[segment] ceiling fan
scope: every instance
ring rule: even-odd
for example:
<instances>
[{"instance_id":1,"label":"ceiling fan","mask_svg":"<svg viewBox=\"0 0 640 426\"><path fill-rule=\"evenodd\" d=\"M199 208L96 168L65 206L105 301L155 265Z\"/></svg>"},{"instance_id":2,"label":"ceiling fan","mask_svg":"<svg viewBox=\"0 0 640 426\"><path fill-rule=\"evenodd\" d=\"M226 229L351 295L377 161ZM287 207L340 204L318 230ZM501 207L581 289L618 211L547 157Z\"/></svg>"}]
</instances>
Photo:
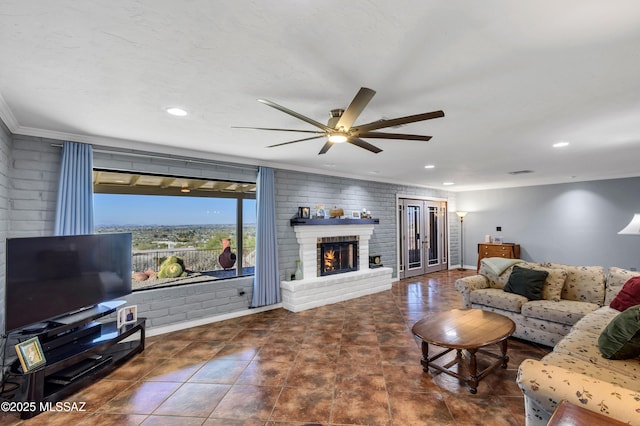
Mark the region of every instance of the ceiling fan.
<instances>
[{"instance_id":1,"label":"ceiling fan","mask_svg":"<svg viewBox=\"0 0 640 426\"><path fill-rule=\"evenodd\" d=\"M317 134L318 135L267 146L269 148L321 138L326 137L327 141L318 153L325 154L334 144L346 142L375 153L380 153L381 149L367 142L361 138L391 139L429 141L431 136L398 133L378 132L374 130L443 117L445 113L441 110L392 119L382 119L370 123L354 126L355 122L376 93L373 89L362 87L345 110L341 109L334 109L330 111L330 117L326 125L266 99L258 99L258 101L308 123L321 130L303 130L276 128L252 127L234 127L236 128L307 133Z\"/></svg>"}]
</instances>

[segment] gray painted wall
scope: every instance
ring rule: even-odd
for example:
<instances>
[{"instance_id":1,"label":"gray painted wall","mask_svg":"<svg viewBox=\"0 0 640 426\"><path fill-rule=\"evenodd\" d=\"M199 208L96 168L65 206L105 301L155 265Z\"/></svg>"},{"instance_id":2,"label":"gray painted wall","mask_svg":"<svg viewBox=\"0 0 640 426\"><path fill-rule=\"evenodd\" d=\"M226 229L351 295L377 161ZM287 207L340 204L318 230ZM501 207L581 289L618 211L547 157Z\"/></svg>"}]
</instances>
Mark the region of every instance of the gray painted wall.
<instances>
[{"instance_id":1,"label":"gray painted wall","mask_svg":"<svg viewBox=\"0 0 640 426\"><path fill-rule=\"evenodd\" d=\"M503 237L505 242L521 243L521 258L537 262L550 261L578 265L600 265L606 267L615 266L640 269L640 236L618 235L618 231L628 224L634 213L640 213L640 177L586 182L457 193L459 208L470 212L464 220L464 256L466 265L474 265L477 260L477 242L483 242L486 234ZM496 226L502 226L502 232L496 232Z\"/></svg>"}]
</instances>

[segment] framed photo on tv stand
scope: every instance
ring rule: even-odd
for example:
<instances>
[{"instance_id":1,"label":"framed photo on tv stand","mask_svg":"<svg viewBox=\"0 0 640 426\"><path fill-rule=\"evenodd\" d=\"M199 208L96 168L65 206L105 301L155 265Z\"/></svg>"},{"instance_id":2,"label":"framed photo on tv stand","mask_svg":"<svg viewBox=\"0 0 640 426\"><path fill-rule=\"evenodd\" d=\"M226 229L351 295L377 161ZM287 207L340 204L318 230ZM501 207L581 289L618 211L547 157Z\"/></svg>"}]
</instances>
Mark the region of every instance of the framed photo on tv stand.
<instances>
[{"instance_id":1,"label":"framed photo on tv stand","mask_svg":"<svg viewBox=\"0 0 640 426\"><path fill-rule=\"evenodd\" d=\"M117 315L117 328L120 328L125 325L135 323L137 322L137 305L131 305L118 310Z\"/></svg>"},{"instance_id":2,"label":"framed photo on tv stand","mask_svg":"<svg viewBox=\"0 0 640 426\"><path fill-rule=\"evenodd\" d=\"M38 337L33 337L15 345L16 352L18 356L22 369L24 373L28 372L46 363L46 360Z\"/></svg>"}]
</instances>

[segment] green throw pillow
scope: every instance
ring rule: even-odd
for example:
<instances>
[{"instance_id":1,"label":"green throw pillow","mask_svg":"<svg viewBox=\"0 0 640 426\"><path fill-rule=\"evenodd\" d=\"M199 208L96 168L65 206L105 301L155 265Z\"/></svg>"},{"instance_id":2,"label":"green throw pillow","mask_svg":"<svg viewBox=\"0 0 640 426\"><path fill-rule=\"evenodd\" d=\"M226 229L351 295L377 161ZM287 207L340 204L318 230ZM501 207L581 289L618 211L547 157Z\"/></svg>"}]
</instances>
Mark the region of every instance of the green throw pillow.
<instances>
[{"instance_id":1,"label":"green throw pillow","mask_svg":"<svg viewBox=\"0 0 640 426\"><path fill-rule=\"evenodd\" d=\"M604 357L610 359L628 359L640 356L640 304L629 308L615 317L605 328L602 332L598 340L598 345L601 352Z\"/></svg>"},{"instance_id":2,"label":"green throw pillow","mask_svg":"<svg viewBox=\"0 0 640 426\"><path fill-rule=\"evenodd\" d=\"M507 283L504 288L505 291L521 295L525 297L529 300L542 300L542 289L548 275L548 271L542 271L524 268L517 266L514 266Z\"/></svg>"}]
</instances>

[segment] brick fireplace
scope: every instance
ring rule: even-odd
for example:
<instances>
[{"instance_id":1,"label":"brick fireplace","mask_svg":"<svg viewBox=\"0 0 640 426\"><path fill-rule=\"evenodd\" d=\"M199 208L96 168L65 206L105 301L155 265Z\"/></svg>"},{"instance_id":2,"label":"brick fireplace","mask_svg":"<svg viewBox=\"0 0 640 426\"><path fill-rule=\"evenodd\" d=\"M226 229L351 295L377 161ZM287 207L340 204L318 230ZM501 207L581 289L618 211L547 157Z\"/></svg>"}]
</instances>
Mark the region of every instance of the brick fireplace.
<instances>
[{"instance_id":1,"label":"brick fireplace","mask_svg":"<svg viewBox=\"0 0 640 426\"><path fill-rule=\"evenodd\" d=\"M386 267L369 269L369 241L374 231L374 226L377 220L321 219L314 219L301 223L292 222L299 247L299 255L303 276L303 280L284 281L280 283L284 308L296 312L391 289L392 277L392 269ZM326 259L322 251L323 240L333 251L332 260L329 273L323 272L320 263L324 263ZM336 253L338 257L339 274L334 270Z\"/></svg>"}]
</instances>

